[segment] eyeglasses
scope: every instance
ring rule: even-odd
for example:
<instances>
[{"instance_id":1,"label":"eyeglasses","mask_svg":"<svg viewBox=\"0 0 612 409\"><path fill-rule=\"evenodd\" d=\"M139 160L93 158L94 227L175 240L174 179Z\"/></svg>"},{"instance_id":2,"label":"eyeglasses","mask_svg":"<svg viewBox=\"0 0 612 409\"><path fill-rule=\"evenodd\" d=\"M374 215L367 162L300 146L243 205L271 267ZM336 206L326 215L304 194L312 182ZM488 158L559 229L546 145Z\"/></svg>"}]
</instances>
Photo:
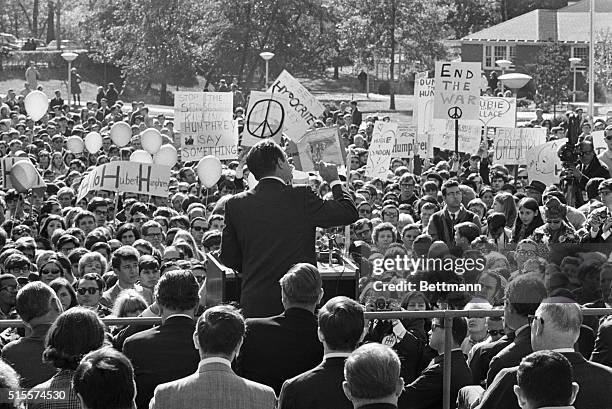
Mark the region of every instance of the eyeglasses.
<instances>
[{"instance_id":1,"label":"eyeglasses","mask_svg":"<svg viewBox=\"0 0 612 409\"><path fill-rule=\"evenodd\" d=\"M194 226L193 225L192 230L197 231L203 231L208 229L207 227L201 226Z\"/></svg>"},{"instance_id":2,"label":"eyeglasses","mask_svg":"<svg viewBox=\"0 0 612 409\"><path fill-rule=\"evenodd\" d=\"M532 325L535 320L536 320L540 321L541 325L544 325L544 320L540 317L536 315L528 315L528 321L530 326Z\"/></svg>"},{"instance_id":3,"label":"eyeglasses","mask_svg":"<svg viewBox=\"0 0 612 409\"><path fill-rule=\"evenodd\" d=\"M579 155L582 156L586 156L594 153L594 151L588 151L584 152L584 150L582 153L581 151Z\"/></svg>"},{"instance_id":4,"label":"eyeglasses","mask_svg":"<svg viewBox=\"0 0 612 409\"><path fill-rule=\"evenodd\" d=\"M58 269L53 269L49 270L47 269L43 269L42 271L41 269L41 274L61 274L61 271Z\"/></svg>"},{"instance_id":5,"label":"eyeglasses","mask_svg":"<svg viewBox=\"0 0 612 409\"><path fill-rule=\"evenodd\" d=\"M515 179L520 180L527 180L528 178L528 176L517 176L517 178Z\"/></svg>"},{"instance_id":6,"label":"eyeglasses","mask_svg":"<svg viewBox=\"0 0 612 409\"><path fill-rule=\"evenodd\" d=\"M402 187L414 187L415 185L416 184L407 183L403 183L399 185Z\"/></svg>"},{"instance_id":7,"label":"eyeglasses","mask_svg":"<svg viewBox=\"0 0 612 409\"><path fill-rule=\"evenodd\" d=\"M145 218L137 218L132 220L136 223L144 223L148 220Z\"/></svg>"},{"instance_id":8,"label":"eyeglasses","mask_svg":"<svg viewBox=\"0 0 612 409\"><path fill-rule=\"evenodd\" d=\"M505 335L505 331L502 329L500 330L489 330L488 333L489 335L494 336L501 336Z\"/></svg>"},{"instance_id":9,"label":"eyeglasses","mask_svg":"<svg viewBox=\"0 0 612 409\"><path fill-rule=\"evenodd\" d=\"M517 250L516 253L517 255L526 256L535 256L536 254L537 253L533 250Z\"/></svg>"},{"instance_id":10,"label":"eyeglasses","mask_svg":"<svg viewBox=\"0 0 612 409\"><path fill-rule=\"evenodd\" d=\"M612 135L608 135L604 137L606 138L604 139L608 140L612 140Z\"/></svg>"},{"instance_id":11,"label":"eyeglasses","mask_svg":"<svg viewBox=\"0 0 612 409\"><path fill-rule=\"evenodd\" d=\"M91 296L92 295L96 294L99 290L99 288L95 287L91 287L87 288L85 287L81 287L76 290L78 294L83 295L87 294L88 292Z\"/></svg>"}]
</instances>

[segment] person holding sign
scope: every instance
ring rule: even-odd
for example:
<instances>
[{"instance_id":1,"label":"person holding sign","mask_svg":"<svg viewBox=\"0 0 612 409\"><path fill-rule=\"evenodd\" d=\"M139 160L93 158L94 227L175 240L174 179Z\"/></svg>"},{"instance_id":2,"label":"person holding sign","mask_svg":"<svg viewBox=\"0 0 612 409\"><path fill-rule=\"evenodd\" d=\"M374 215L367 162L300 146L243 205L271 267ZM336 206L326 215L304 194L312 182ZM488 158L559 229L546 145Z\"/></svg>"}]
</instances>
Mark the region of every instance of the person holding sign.
<instances>
[{"instance_id":1,"label":"person holding sign","mask_svg":"<svg viewBox=\"0 0 612 409\"><path fill-rule=\"evenodd\" d=\"M335 166L323 163L318 165L319 174L331 187L334 200L323 200L315 194L309 186L291 186L293 168L282 148L272 140L265 140L258 143L249 151L246 161L249 170L259 182L255 188L237 195L227 201L225 209L225 226L222 237L220 260L227 266L237 271L242 278L240 303L246 317L265 317L283 313L279 280L294 264L302 262L316 265L315 242L315 228L348 225L358 220L358 213L350 194L343 189Z\"/></svg>"}]
</instances>

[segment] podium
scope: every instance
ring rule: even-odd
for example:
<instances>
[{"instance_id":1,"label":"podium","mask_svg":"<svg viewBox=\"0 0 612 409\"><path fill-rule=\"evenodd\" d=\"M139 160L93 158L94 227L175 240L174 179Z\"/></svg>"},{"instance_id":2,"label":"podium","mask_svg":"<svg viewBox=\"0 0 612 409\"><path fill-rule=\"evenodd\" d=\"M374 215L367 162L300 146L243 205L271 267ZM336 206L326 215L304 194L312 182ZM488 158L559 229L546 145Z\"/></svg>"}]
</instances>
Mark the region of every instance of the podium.
<instances>
[{"instance_id":1,"label":"podium","mask_svg":"<svg viewBox=\"0 0 612 409\"><path fill-rule=\"evenodd\" d=\"M353 299L357 299L358 293L359 269L354 262L346 257L342 256L341 263L328 263L318 262L317 266L322 278L324 292L324 296L321 304L336 296L342 295ZM240 281L235 272L221 263L217 258L209 253L207 257L206 296L206 305L210 307L224 303L239 301L240 287Z\"/></svg>"}]
</instances>

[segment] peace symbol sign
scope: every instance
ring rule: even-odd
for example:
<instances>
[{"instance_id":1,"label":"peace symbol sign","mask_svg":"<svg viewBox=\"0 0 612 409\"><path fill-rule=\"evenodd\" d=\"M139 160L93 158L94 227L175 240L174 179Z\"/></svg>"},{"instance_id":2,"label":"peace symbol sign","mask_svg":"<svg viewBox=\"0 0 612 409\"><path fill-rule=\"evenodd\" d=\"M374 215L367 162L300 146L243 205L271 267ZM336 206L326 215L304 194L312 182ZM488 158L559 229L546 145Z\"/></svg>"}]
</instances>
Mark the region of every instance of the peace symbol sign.
<instances>
[{"instance_id":1,"label":"peace symbol sign","mask_svg":"<svg viewBox=\"0 0 612 409\"><path fill-rule=\"evenodd\" d=\"M451 119L457 119L461 118L462 114L462 110L457 106L453 106L455 107L451 107L448 111L448 114Z\"/></svg>"},{"instance_id":2,"label":"peace symbol sign","mask_svg":"<svg viewBox=\"0 0 612 409\"><path fill-rule=\"evenodd\" d=\"M285 113L283 105L279 101L272 99L263 99L255 103L251 109L247 117L247 129L250 134L257 138L263 139L271 137L280 132L283 128ZM268 105L265 108L265 115L262 121L258 118L251 121L251 116L255 112L261 112L261 109L255 109L260 103L263 108L264 103ZM271 113L271 107L273 107L273 112L280 111L280 120L278 124L272 123L272 125L268 119ZM277 119L274 114L273 119Z\"/></svg>"}]
</instances>

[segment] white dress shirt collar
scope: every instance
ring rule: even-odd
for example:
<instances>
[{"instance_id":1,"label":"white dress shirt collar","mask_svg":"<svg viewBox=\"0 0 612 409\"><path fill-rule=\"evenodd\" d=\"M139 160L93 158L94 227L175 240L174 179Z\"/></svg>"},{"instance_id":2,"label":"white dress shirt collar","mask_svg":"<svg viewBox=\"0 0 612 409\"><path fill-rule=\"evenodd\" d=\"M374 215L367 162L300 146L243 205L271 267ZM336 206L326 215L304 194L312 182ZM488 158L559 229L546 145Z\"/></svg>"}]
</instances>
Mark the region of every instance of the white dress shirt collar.
<instances>
[{"instance_id":1,"label":"white dress shirt collar","mask_svg":"<svg viewBox=\"0 0 612 409\"><path fill-rule=\"evenodd\" d=\"M266 179L272 179L280 181L283 185L285 185L287 184L284 180L279 177L273 176L268 176L260 179L259 182Z\"/></svg>"},{"instance_id":2,"label":"white dress shirt collar","mask_svg":"<svg viewBox=\"0 0 612 409\"><path fill-rule=\"evenodd\" d=\"M185 317L189 318L193 320L193 317L190 316L186 314L173 314L166 317L166 320L172 317Z\"/></svg>"},{"instance_id":3,"label":"white dress shirt collar","mask_svg":"<svg viewBox=\"0 0 612 409\"><path fill-rule=\"evenodd\" d=\"M350 356L350 353L336 352L334 353L329 353L324 355L324 360L326 360L332 358L346 358Z\"/></svg>"},{"instance_id":4,"label":"white dress shirt collar","mask_svg":"<svg viewBox=\"0 0 612 409\"><path fill-rule=\"evenodd\" d=\"M224 358L220 357L212 357L210 358L206 358L201 360L199 364L200 368L205 365L209 364L218 363L225 365L231 368L231 362L228 360Z\"/></svg>"}]
</instances>

